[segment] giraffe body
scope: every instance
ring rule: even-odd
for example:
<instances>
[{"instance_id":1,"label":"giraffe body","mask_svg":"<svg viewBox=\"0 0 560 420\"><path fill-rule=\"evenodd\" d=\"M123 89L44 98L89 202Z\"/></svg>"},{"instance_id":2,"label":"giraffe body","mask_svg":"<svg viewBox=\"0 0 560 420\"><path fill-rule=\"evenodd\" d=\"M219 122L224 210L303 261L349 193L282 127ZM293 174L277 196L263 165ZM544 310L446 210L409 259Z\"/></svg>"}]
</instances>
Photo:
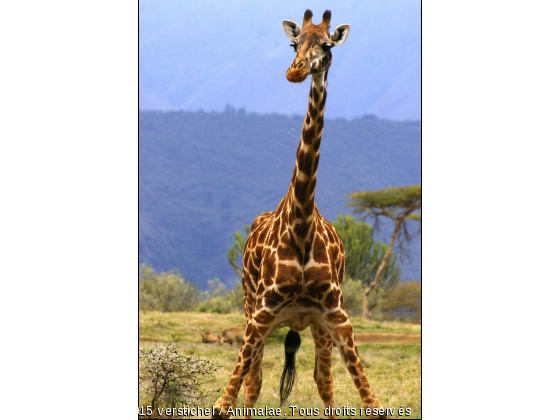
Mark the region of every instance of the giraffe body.
<instances>
[{"instance_id":1,"label":"giraffe body","mask_svg":"<svg viewBox=\"0 0 560 420\"><path fill-rule=\"evenodd\" d=\"M227 418L227 409L234 406L243 381L245 385L245 408L252 408L258 398L262 383L262 361L264 345L267 335L276 328L288 327L297 332L310 327L315 345L315 379L319 393L326 407L334 407L332 374L330 370L333 341L337 346L360 395L364 407L383 407L369 386L360 362L351 324L345 309L340 286L344 277L345 257L343 244L331 223L321 216L314 202L316 178L326 99L326 79L332 56L330 48L343 43L349 31L349 25L341 25L329 35L330 11L325 12L322 23L314 26L311 21L312 13L308 9L304 15L303 29L293 22L284 21L284 28L297 53L287 73L288 81L302 82L308 75L312 76L308 110L304 122L296 159L296 164L288 192L274 211L266 213L256 218L252 225L243 254L243 267L242 282L245 294L245 305L246 328L238 360L227 389L214 406L214 418Z\"/></svg>"}]
</instances>

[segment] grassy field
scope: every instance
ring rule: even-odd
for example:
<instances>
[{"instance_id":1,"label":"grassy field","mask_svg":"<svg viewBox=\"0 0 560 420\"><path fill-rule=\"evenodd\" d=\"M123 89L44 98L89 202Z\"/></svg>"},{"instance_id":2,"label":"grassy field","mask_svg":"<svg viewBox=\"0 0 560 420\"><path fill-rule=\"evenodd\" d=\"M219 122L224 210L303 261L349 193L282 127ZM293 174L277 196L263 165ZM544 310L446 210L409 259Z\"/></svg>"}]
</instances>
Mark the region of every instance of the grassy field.
<instances>
[{"instance_id":1,"label":"grassy field","mask_svg":"<svg viewBox=\"0 0 560 420\"><path fill-rule=\"evenodd\" d=\"M363 366L374 392L386 408L395 407L395 415L390 418L421 418L421 362L420 325L397 322L383 322L369 321L353 316L352 321ZM174 340L184 353L208 359L224 367L217 372L214 388L225 389L236 362L239 346L203 344L200 334L208 330L216 335L225 329L244 325L243 313L226 315L186 312L177 313L139 312L140 348L148 349L157 345L157 340L165 344ZM302 408L319 408L322 412L324 408L313 379L314 361L314 348L309 328L301 333L302 345L297 354L297 381L287 403L282 407L283 413L279 418L291 417L291 406ZM278 408L279 403L278 388L284 361L282 337L288 329L274 331L265 349L263 363L263 387L256 407ZM361 407L359 395L335 348L332 364L335 401L338 407ZM411 415L398 416L397 411L401 408L410 408ZM216 393L208 400L208 406L212 405L221 393ZM237 403L238 408L243 406L243 389ZM140 394L140 404L146 405L147 397ZM352 418L365 418L358 415ZM300 418L319 418L311 416ZM339 418L350 418L346 415Z\"/></svg>"}]
</instances>

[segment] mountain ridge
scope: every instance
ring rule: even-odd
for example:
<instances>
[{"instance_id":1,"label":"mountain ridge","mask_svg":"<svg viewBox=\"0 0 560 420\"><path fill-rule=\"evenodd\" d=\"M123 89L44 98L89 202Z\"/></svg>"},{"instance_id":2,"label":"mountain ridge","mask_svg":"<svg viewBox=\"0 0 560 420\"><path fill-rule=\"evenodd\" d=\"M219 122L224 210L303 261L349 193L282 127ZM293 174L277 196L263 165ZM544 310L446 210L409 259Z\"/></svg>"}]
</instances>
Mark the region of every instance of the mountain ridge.
<instances>
[{"instance_id":1,"label":"mountain ridge","mask_svg":"<svg viewBox=\"0 0 560 420\"><path fill-rule=\"evenodd\" d=\"M234 284L235 276L227 260L227 251L233 242L235 231L240 231L258 215L274 209L288 190L304 116L248 113L228 106L224 112L154 111L140 111L139 116L139 260L151 264L157 271L179 269L184 275L203 288L209 279L217 277L229 286ZM421 127L419 121L392 121L367 115L350 120L339 118L326 118L317 179L316 202L321 214L329 220L334 220L338 214L350 214L345 194L360 190L375 190L386 186L420 184L420 139ZM411 246L412 260L402 262L403 278L420 279L420 241L418 237ZM387 242L386 233L375 237Z\"/></svg>"}]
</instances>

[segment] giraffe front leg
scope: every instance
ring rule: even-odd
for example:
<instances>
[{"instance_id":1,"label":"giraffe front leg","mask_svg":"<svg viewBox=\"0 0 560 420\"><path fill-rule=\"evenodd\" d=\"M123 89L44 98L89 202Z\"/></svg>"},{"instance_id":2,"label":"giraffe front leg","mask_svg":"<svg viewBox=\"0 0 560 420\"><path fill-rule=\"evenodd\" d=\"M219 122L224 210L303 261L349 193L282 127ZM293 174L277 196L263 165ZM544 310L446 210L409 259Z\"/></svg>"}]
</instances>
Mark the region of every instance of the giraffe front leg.
<instances>
[{"instance_id":1,"label":"giraffe front leg","mask_svg":"<svg viewBox=\"0 0 560 420\"><path fill-rule=\"evenodd\" d=\"M374 394L365 375L360 361L352 327L348 316L342 308L338 308L337 310L326 315L324 321L324 325L339 349L342 359L348 370L359 393L362 403L362 408L383 408L381 403ZM368 418L383 419L387 416L372 416Z\"/></svg>"},{"instance_id":2,"label":"giraffe front leg","mask_svg":"<svg viewBox=\"0 0 560 420\"><path fill-rule=\"evenodd\" d=\"M271 316L268 312L263 310L264 314L256 314L247 324L240 352L238 356L237 363L225 392L214 404L212 418L215 419L224 419L230 417L235 406L238 395L242 384L258 354L262 352L265 340L267 335L270 330L269 326L265 326L257 322L261 319Z\"/></svg>"},{"instance_id":3,"label":"giraffe front leg","mask_svg":"<svg viewBox=\"0 0 560 420\"><path fill-rule=\"evenodd\" d=\"M329 334L322 328L315 324L311 324L311 330L315 346L315 362L314 379L317 385L318 391L323 401L326 409L329 407L334 408L335 406L334 402L333 381L331 371L331 366L332 348L333 342ZM337 418L335 414L328 417L331 418Z\"/></svg>"},{"instance_id":4,"label":"giraffe front leg","mask_svg":"<svg viewBox=\"0 0 560 420\"><path fill-rule=\"evenodd\" d=\"M253 408L260 394L262 383L262 360L264 351L264 347L262 345L253 361L250 369L245 379L244 385L245 389L245 401L244 408ZM243 418L252 418L248 415Z\"/></svg>"}]
</instances>

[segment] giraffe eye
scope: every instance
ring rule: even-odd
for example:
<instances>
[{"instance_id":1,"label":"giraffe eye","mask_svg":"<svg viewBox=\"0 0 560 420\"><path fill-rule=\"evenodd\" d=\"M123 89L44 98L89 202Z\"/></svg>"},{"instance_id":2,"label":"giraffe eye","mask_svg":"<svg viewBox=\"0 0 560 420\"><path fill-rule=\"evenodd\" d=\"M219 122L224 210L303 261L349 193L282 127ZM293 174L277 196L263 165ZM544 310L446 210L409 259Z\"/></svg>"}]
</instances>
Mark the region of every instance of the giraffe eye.
<instances>
[{"instance_id":1,"label":"giraffe eye","mask_svg":"<svg viewBox=\"0 0 560 420\"><path fill-rule=\"evenodd\" d=\"M332 45L327 43L325 43L321 45L321 47L324 52L328 52L332 47Z\"/></svg>"},{"instance_id":2,"label":"giraffe eye","mask_svg":"<svg viewBox=\"0 0 560 420\"><path fill-rule=\"evenodd\" d=\"M294 48L294 52L297 52L297 45L296 43L293 43L289 45Z\"/></svg>"}]
</instances>

